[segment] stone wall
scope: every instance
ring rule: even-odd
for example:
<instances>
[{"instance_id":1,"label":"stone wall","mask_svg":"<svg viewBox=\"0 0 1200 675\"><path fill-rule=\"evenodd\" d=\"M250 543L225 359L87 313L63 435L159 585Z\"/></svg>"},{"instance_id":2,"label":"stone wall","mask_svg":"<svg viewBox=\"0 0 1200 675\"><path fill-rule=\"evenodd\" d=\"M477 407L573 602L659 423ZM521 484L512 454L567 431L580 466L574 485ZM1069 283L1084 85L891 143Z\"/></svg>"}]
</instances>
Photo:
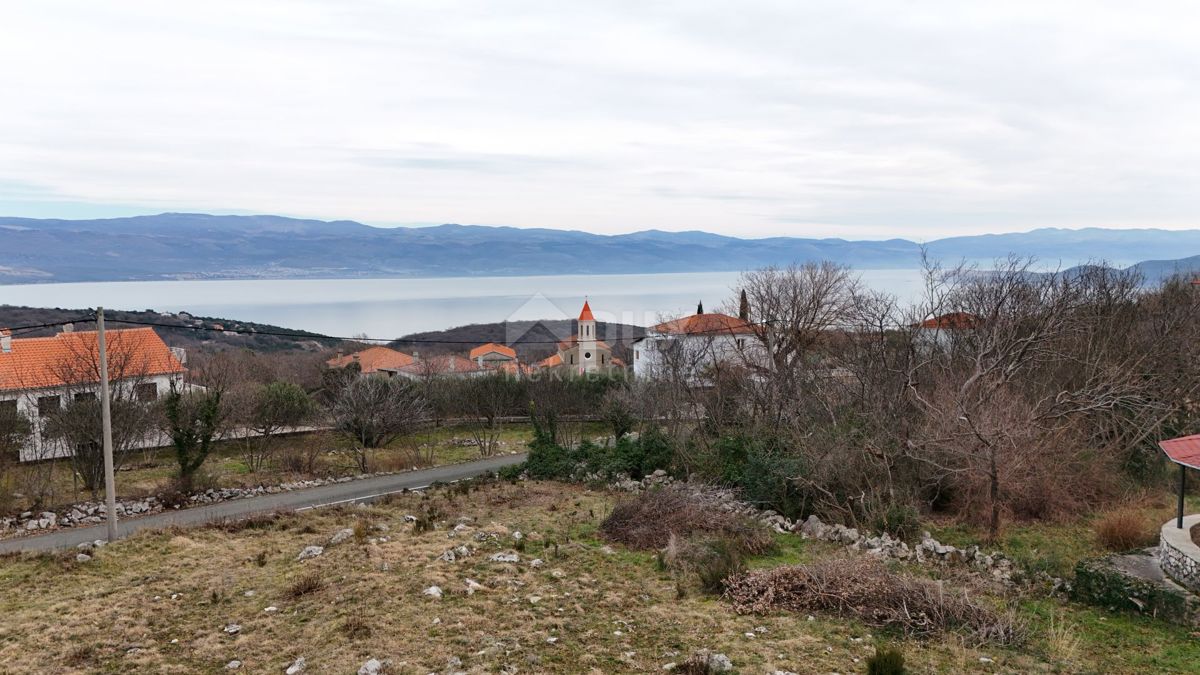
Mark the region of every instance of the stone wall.
<instances>
[{"instance_id":1,"label":"stone wall","mask_svg":"<svg viewBox=\"0 0 1200 675\"><path fill-rule=\"evenodd\" d=\"M1200 522L1200 514L1184 517L1183 528L1178 528L1174 518L1163 525L1160 535L1159 560L1163 572L1176 582L1194 592L1200 592L1200 548L1192 542L1190 533L1193 526Z\"/></svg>"}]
</instances>

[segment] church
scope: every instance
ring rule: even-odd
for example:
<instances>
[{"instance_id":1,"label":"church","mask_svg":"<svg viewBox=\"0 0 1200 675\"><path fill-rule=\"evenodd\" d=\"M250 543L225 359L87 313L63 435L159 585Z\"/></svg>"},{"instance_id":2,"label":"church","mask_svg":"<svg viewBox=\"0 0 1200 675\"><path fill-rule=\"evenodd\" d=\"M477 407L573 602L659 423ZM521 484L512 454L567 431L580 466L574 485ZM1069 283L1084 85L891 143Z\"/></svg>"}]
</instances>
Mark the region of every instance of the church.
<instances>
[{"instance_id":1,"label":"church","mask_svg":"<svg viewBox=\"0 0 1200 675\"><path fill-rule=\"evenodd\" d=\"M588 302L585 300L577 322L576 333L569 338L558 343L556 354L538 363L538 368L554 368L573 374L607 373L625 367L621 360L613 357L611 347L603 341L598 339L596 321Z\"/></svg>"}]
</instances>

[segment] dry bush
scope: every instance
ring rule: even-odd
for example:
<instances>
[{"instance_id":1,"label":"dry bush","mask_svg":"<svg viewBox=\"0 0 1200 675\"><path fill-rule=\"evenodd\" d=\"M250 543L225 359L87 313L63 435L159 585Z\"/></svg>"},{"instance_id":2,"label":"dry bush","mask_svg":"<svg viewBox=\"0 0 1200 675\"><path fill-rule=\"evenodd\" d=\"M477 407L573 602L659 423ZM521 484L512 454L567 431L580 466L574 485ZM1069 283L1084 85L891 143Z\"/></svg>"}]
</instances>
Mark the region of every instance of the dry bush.
<instances>
[{"instance_id":1,"label":"dry bush","mask_svg":"<svg viewBox=\"0 0 1200 675\"><path fill-rule=\"evenodd\" d=\"M1099 519L1094 527L1097 540L1103 547L1115 551L1126 551L1152 545L1157 541L1157 529L1143 512L1128 507L1109 512Z\"/></svg>"},{"instance_id":2,"label":"dry bush","mask_svg":"<svg viewBox=\"0 0 1200 675\"><path fill-rule=\"evenodd\" d=\"M676 572L697 575L702 589L706 592L716 594L723 591L726 579L744 570L742 555L736 543L723 538L707 538L699 536L684 539L672 534L665 549L660 554L659 559L663 566Z\"/></svg>"},{"instance_id":3,"label":"dry bush","mask_svg":"<svg viewBox=\"0 0 1200 675\"><path fill-rule=\"evenodd\" d=\"M369 621L360 614L355 614L345 618L339 627L341 632L348 638L352 640L358 640L370 637L373 631Z\"/></svg>"},{"instance_id":4,"label":"dry bush","mask_svg":"<svg viewBox=\"0 0 1200 675\"><path fill-rule=\"evenodd\" d=\"M319 591L324 585L322 578L316 573L311 573L302 576L293 581L285 591L285 597L291 600L295 600Z\"/></svg>"},{"instance_id":5,"label":"dry bush","mask_svg":"<svg viewBox=\"0 0 1200 675\"><path fill-rule=\"evenodd\" d=\"M872 626L896 628L907 634L924 636L944 631L961 631L979 643L1014 644L1024 639L1024 629L1014 618L970 599L964 592L947 590L940 582L893 572L880 562L864 558L826 560L809 565L786 566L737 575L727 580L725 596L738 613L764 613L782 610L795 612L826 611L855 619Z\"/></svg>"},{"instance_id":6,"label":"dry bush","mask_svg":"<svg viewBox=\"0 0 1200 675\"><path fill-rule=\"evenodd\" d=\"M681 538L688 538L694 535L709 535L729 541L741 554L761 554L773 548L775 541L766 527L748 516L726 510L729 502L725 500L725 493L714 488L672 485L659 489L646 491L619 502L601 525L599 533L607 539L637 549L660 549L668 544L672 535Z\"/></svg>"},{"instance_id":7,"label":"dry bush","mask_svg":"<svg viewBox=\"0 0 1200 675\"><path fill-rule=\"evenodd\" d=\"M275 513L258 515L237 519L225 519L209 524L208 528L217 529L226 533L234 534L248 530L264 530L273 529L281 517Z\"/></svg>"}]
</instances>

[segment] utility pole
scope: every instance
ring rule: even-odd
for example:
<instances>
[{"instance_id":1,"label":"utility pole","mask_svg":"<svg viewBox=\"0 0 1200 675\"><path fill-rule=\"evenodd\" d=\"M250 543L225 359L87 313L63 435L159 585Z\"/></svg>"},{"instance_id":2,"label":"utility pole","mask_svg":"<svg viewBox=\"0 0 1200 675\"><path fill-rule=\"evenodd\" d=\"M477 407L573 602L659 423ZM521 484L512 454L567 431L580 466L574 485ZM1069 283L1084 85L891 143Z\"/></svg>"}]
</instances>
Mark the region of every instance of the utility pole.
<instances>
[{"instance_id":1,"label":"utility pole","mask_svg":"<svg viewBox=\"0 0 1200 675\"><path fill-rule=\"evenodd\" d=\"M108 365L103 307L98 307L96 313L98 340L101 398L103 444L106 497L106 517L108 541L113 543L117 538L117 522L114 465L112 441L111 412Z\"/></svg>"}]
</instances>

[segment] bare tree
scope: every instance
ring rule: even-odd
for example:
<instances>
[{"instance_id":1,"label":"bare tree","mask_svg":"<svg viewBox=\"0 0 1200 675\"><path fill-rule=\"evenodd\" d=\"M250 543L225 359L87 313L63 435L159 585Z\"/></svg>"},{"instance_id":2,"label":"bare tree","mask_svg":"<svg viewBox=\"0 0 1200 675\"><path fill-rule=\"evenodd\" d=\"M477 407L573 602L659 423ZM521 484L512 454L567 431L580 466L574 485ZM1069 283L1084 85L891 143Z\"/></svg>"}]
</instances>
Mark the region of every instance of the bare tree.
<instances>
[{"instance_id":1,"label":"bare tree","mask_svg":"<svg viewBox=\"0 0 1200 675\"><path fill-rule=\"evenodd\" d=\"M428 406L419 389L406 381L376 376L359 377L344 387L333 402L330 411L334 428L349 441L349 454L356 468L363 473L371 471L373 453L379 448L385 447L401 436L412 432L427 420Z\"/></svg>"},{"instance_id":2,"label":"bare tree","mask_svg":"<svg viewBox=\"0 0 1200 675\"><path fill-rule=\"evenodd\" d=\"M103 481L102 422L99 402L100 362L97 336L93 333L81 333L64 339L67 354L48 366L53 378L64 384L52 397L66 399L44 408L45 416L40 422L44 440L65 445L76 476L94 498ZM126 331L109 331L107 341L109 389L111 412L114 467L121 468L134 448L151 446L155 412L153 404L159 392L148 393L146 387L156 387L150 380L153 365L147 352L140 348L137 338Z\"/></svg>"},{"instance_id":3,"label":"bare tree","mask_svg":"<svg viewBox=\"0 0 1200 675\"><path fill-rule=\"evenodd\" d=\"M482 457L489 457L495 454L498 447L500 428L498 421L503 416L519 414L525 399L524 387L521 381L502 373L495 373L484 376L460 380L454 390L459 402L458 408L467 418L467 426Z\"/></svg>"}]
</instances>

